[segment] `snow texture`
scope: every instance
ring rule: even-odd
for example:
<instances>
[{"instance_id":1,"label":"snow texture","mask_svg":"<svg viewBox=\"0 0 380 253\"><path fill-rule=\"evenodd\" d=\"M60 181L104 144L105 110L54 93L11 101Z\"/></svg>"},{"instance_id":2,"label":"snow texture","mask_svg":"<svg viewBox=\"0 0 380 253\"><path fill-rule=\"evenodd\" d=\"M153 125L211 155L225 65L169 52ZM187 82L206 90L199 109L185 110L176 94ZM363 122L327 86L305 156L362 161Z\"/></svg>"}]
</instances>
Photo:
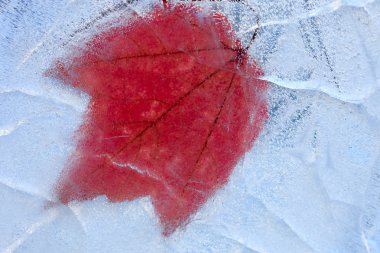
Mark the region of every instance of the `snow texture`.
<instances>
[{"instance_id":1,"label":"snow texture","mask_svg":"<svg viewBox=\"0 0 380 253\"><path fill-rule=\"evenodd\" d=\"M258 141L239 163L226 186L207 202L186 227L166 238L161 235L158 221L149 198L142 198L131 202L111 203L103 196L90 201L72 203L67 206L57 204L53 186L75 146L72 137L81 122L89 100L88 95L43 76L44 72L56 58L63 56L72 48L82 44L86 37L105 27L118 25L118 17L131 15L135 11L142 14L151 8L152 1L56 1L0 0L0 253L23 252L248 252L336 253L380 252L380 89L380 1L362 0L248 0L260 18L259 32L249 52L259 63L265 73L264 79L270 82L268 97L270 102L269 119ZM247 42L256 24L252 10L241 3L221 2L199 3L202 7L221 10L230 20L243 42Z\"/></svg>"}]
</instances>

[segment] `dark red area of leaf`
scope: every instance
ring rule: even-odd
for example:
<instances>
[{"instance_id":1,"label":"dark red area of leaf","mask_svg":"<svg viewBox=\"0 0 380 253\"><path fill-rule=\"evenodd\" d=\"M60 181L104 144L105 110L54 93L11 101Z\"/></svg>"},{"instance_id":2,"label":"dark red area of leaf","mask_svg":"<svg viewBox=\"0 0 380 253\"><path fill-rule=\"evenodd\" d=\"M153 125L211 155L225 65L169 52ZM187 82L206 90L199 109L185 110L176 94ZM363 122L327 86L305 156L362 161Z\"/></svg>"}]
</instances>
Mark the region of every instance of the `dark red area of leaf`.
<instances>
[{"instance_id":1,"label":"dark red area of leaf","mask_svg":"<svg viewBox=\"0 0 380 253\"><path fill-rule=\"evenodd\" d=\"M144 17L135 16L129 25L110 29L95 36L84 49L69 60L58 62L49 72L67 84L82 89L92 97L85 121L79 131L77 148L58 184L57 190L60 202L65 203L74 200L88 200L100 195L106 195L110 201L130 200L149 195L162 225L164 234L168 235L188 221L190 216L198 210L215 191L224 185L238 161L251 146L259 133L267 116L266 83L256 78L263 74L254 62L250 63L226 18L221 14L202 13L199 9L179 5L167 9L156 7Z\"/></svg>"}]
</instances>

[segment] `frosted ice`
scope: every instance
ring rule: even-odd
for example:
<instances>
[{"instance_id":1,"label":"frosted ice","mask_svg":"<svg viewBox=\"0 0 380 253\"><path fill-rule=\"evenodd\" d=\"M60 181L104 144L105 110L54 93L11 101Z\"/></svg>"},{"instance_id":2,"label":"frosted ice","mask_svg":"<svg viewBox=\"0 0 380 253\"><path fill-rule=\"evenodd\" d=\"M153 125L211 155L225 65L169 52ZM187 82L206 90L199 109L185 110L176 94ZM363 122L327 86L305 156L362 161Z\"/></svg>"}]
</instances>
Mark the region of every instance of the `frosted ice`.
<instances>
[{"instance_id":1,"label":"frosted ice","mask_svg":"<svg viewBox=\"0 0 380 253\"><path fill-rule=\"evenodd\" d=\"M111 204L102 196L91 201L71 203L68 207L56 204L53 188L58 176L74 147L72 136L80 124L88 102L88 96L80 91L65 87L59 82L46 78L43 74L53 60L63 55L72 47L80 45L86 36L105 26L117 25L117 17L135 12L143 13L150 8L151 2L142 0L131 3L124 1L25 1L8 0L0 2L0 200L0 252L233 252L256 253L268 252L333 253L380 252L380 104L380 0L307 0L303 1L281 0L249 0L248 4L254 7L259 16L260 30L250 52L265 70L264 78L270 82L270 116L265 128L255 146L238 164L228 184L206 203L187 226L167 238L162 237L158 221L149 198L142 198L135 201ZM238 3L219 2L215 3L198 3L207 8L218 8L229 17L243 42L247 41L256 24L250 10Z\"/></svg>"}]
</instances>

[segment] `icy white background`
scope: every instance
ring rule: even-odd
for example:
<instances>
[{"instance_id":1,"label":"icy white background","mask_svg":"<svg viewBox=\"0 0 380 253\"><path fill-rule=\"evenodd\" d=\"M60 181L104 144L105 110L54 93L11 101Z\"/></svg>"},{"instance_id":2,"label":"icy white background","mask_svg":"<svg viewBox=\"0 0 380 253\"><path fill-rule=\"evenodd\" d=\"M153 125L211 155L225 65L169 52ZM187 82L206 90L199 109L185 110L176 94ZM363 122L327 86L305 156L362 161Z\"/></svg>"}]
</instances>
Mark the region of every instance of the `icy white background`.
<instances>
[{"instance_id":1,"label":"icy white background","mask_svg":"<svg viewBox=\"0 0 380 253\"><path fill-rule=\"evenodd\" d=\"M141 1L131 4L121 1L0 0L0 252L175 252L308 253L333 253L380 252L380 0L250 0L249 4L255 7L260 18L260 31L250 52L261 65L271 86L268 96L270 103L270 118L254 148L244 157L235 169L229 183L200 210L185 229L179 230L169 238L163 238L149 197L130 202L111 204L103 197L90 201L63 206L55 204L54 185L58 176L74 147L72 135L80 124L88 101L87 95L42 75L52 61L80 43L100 27L123 15L128 16L132 10L142 13L150 8L150 1ZM244 42L255 28L251 12L240 5L225 2L205 7L221 9L228 17Z\"/></svg>"}]
</instances>

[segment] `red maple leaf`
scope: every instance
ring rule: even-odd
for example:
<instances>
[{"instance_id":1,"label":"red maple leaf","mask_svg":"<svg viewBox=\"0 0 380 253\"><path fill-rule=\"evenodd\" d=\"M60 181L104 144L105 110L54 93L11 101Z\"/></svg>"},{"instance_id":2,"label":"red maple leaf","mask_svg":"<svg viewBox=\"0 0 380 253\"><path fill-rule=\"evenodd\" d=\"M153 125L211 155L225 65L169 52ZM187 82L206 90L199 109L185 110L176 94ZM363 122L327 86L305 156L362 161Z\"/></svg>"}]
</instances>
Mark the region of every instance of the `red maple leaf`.
<instances>
[{"instance_id":1,"label":"red maple leaf","mask_svg":"<svg viewBox=\"0 0 380 253\"><path fill-rule=\"evenodd\" d=\"M78 134L79 138L76 150L59 181L57 189L59 199L63 204L73 200L88 200L100 195L106 195L110 201L130 200L149 195L162 225L164 234L169 235L178 227L186 223L202 204L228 181L229 176L239 160L252 146L260 131L267 116L266 83L258 79L263 73L255 63L249 59L225 17L217 13L204 13L197 8L177 5L169 8L154 7L152 11L143 17L136 15L128 25L109 29L93 37L86 47L69 60L57 62L49 72L67 84L81 89L91 96L88 112Z\"/></svg>"}]
</instances>

